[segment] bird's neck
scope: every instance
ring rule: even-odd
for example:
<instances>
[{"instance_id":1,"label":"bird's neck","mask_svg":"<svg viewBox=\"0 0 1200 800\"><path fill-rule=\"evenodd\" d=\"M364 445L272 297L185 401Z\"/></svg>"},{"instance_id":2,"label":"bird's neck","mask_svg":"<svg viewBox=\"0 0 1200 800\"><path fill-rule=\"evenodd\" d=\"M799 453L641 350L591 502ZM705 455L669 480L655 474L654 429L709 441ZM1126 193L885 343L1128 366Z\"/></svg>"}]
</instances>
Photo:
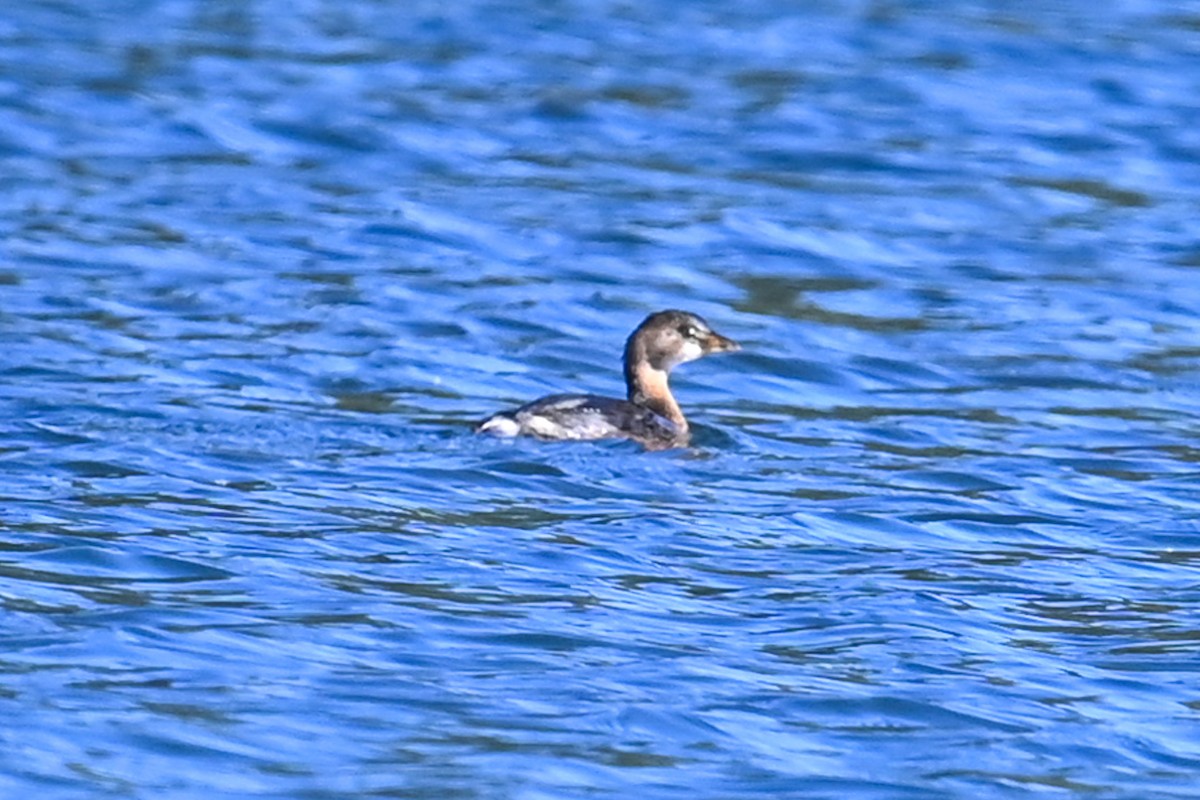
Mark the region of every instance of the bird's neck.
<instances>
[{"instance_id":1,"label":"bird's neck","mask_svg":"<svg viewBox=\"0 0 1200 800\"><path fill-rule=\"evenodd\" d=\"M627 396L629 401L647 408L672 422L681 434L687 432L688 424L669 388L667 371L653 368L646 360L626 365Z\"/></svg>"}]
</instances>

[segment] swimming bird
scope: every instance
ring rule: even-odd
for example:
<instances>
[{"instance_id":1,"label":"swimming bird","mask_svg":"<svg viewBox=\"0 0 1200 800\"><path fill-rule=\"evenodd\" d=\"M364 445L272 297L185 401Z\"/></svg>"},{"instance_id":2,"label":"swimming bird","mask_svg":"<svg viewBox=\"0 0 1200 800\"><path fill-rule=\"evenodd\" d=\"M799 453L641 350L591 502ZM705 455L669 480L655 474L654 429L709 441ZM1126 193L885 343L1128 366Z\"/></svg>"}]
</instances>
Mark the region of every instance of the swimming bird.
<instances>
[{"instance_id":1,"label":"swimming bird","mask_svg":"<svg viewBox=\"0 0 1200 800\"><path fill-rule=\"evenodd\" d=\"M632 439L653 450L687 445L690 438L689 424L669 387L668 375L677 365L712 354L740 350L739 343L714 331L704 319L693 313L677 310L664 310L649 315L630 335L625 345L623 360L627 399L591 395L559 394L544 397L515 409L496 413L479 424L476 431L507 437L528 435L547 440L592 440L614 438Z\"/></svg>"}]
</instances>

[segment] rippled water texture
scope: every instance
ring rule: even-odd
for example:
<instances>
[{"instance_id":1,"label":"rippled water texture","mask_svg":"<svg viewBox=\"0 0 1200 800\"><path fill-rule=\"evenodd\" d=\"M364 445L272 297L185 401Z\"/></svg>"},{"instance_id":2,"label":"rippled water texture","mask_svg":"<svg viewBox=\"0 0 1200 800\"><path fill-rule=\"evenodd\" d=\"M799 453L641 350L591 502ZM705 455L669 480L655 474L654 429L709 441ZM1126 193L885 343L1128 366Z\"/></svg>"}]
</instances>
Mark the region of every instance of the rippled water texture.
<instances>
[{"instance_id":1,"label":"rippled water texture","mask_svg":"<svg viewBox=\"0 0 1200 800\"><path fill-rule=\"evenodd\" d=\"M1138 2L485 2L180 0L71 3L30 0L0 10L0 600L0 796L18 798L517 798L1128 799L1195 798L1200 780L1200 491L1200 343L1200 4ZM619 345L646 312L670 306L695 310L746 349L682 367L674 385L697 430L694 448L649 454L628 443L570 444L476 438L470 424L491 412L556 390L620 394Z\"/></svg>"}]
</instances>

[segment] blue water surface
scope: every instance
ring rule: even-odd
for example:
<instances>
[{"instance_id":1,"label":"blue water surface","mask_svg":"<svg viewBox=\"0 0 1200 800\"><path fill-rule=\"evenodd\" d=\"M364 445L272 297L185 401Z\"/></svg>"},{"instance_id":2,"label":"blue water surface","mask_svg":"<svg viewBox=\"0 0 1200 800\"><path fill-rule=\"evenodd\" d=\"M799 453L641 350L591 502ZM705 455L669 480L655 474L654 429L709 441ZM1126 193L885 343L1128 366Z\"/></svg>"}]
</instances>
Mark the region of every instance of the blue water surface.
<instances>
[{"instance_id":1,"label":"blue water surface","mask_svg":"<svg viewBox=\"0 0 1200 800\"><path fill-rule=\"evenodd\" d=\"M785 798L867 800L1195 798L1200 784L1200 124L1200 4L1148 2L818 2L222 0L28 1L0 12L0 797L104 800L431 798ZM621 394L620 343L647 312L673 306L698 312L745 350L682 367L673 384L697 431L692 448L649 453L628 442L555 443L475 437L470 426L491 412L555 391Z\"/></svg>"}]
</instances>

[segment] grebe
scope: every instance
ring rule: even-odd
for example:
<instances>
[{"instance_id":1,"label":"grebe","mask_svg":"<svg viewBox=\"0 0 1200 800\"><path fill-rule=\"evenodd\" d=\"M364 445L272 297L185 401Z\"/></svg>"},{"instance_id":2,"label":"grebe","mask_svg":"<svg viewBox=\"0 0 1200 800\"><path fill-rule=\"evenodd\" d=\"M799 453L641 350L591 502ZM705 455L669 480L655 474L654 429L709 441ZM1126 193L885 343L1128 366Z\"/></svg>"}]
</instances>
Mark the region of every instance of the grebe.
<instances>
[{"instance_id":1,"label":"grebe","mask_svg":"<svg viewBox=\"0 0 1200 800\"><path fill-rule=\"evenodd\" d=\"M551 395L512 410L497 413L480 423L476 430L506 437L529 435L548 440L590 440L610 438L630 438L654 450L686 445L689 439L689 425L669 388L667 375L676 365L715 353L740 350L738 343L716 332L698 315L678 310L666 310L651 314L635 329L626 342L623 358L627 400L593 395Z\"/></svg>"}]
</instances>

